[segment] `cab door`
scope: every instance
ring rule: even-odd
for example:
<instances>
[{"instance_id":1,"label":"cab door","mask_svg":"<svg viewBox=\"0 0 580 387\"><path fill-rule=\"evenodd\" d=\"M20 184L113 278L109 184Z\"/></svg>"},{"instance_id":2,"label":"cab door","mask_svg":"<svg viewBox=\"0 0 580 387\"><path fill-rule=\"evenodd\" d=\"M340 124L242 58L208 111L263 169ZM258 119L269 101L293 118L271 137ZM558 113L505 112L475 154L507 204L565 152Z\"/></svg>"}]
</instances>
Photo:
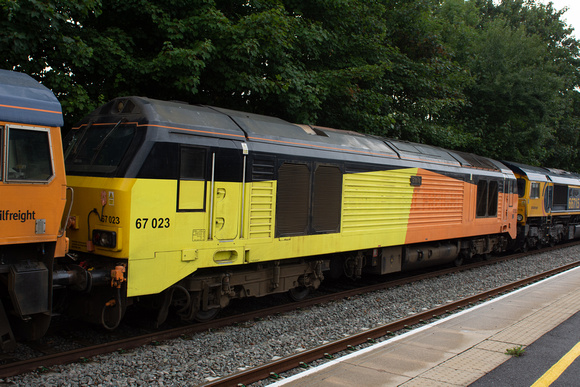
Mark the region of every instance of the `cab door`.
<instances>
[{"instance_id":1,"label":"cab door","mask_svg":"<svg viewBox=\"0 0 580 387\"><path fill-rule=\"evenodd\" d=\"M507 222L508 218L509 207L511 207L510 190L511 184L511 180L507 179L504 175L503 189L502 212L502 218L503 222Z\"/></svg>"},{"instance_id":2,"label":"cab door","mask_svg":"<svg viewBox=\"0 0 580 387\"><path fill-rule=\"evenodd\" d=\"M212 201L211 205L213 210L212 219L212 238L222 241L230 241L238 238L240 226L241 211L242 179L242 153L234 141L228 140L220 140L218 147L212 156Z\"/></svg>"},{"instance_id":3,"label":"cab door","mask_svg":"<svg viewBox=\"0 0 580 387\"><path fill-rule=\"evenodd\" d=\"M214 238L223 241L236 239L238 235L239 216L240 196L240 189L238 184L238 186L225 182L216 182L214 190Z\"/></svg>"},{"instance_id":4,"label":"cab door","mask_svg":"<svg viewBox=\"0 0 580 387\"><path fill-rule=\"evenodd\" d=\"M509 222L514 217L510 217L510 213L515 217L514 207L516 204L517 198L515 194L515 186L516 182L512 179L507 176L504 177L503 207L504 211L503 212L503 222Z\"/></svg>"},{"instance_id":5,"label":"cab door","mask_svg":"<svg viewBox=\"0 0 580 387\"><path fill-rule=\"evenodd\" d=\"M544 191L544 211L546 215L550 215L552 210L553 205L554 189L553 185L546 183L546 185Z\"/></svg>"}]
</instances>

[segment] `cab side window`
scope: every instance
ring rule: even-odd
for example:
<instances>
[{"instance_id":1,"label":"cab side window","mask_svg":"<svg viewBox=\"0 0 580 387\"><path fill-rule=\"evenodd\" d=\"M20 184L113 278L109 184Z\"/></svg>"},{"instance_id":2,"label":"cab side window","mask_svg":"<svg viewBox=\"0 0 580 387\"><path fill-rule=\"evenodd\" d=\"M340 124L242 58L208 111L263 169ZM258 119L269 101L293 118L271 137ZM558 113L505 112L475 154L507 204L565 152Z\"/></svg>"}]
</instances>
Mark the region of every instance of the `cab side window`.
<instances>
[{"instance_id":1,"label":"cab side window","mask_svg":"<svg viewBox=\"0 0 580 387\"><path fill-rule=\"evenodd\" d=\"M526 192L526 180L521 178L520 178L518 179L517 180L517 190L519 198L521 198L525 196Z\"/></svg>"},{"instance_id":2,"label":"cab side window","mask_svg":"<svg viewBox=\"0 0 580 387\"><path fill-rule=\"evenodd\" d=\"M206 180L206 165L207 153L206 149L200 148L182 146L180 152L180 158L178 192L178 211L205 211L206 207L206 197L207 193Z\"/></svg>"},{"instance_id":3,"label":"cab side window","mask_svg":"<svg viewBox=\"0 0 580 387\"><path fill-rule=\"evenodd\" d=\"M48 130L30 130L26 129L8 128L8 145L6 151L6 181L47 181L53 176L53 172L49 134Z\"/></svg>"},{"instance_id":4,"label":"cab side window","mask_svg":"<svg viewBox=\"0 0 580 387\"><path fill-rule=\"evenodd\" d=\"M180 174L180 178L186 180L205 180L205 170L206 150L198 148L182 147L181 151Z\"/></svg>"},{"instance_id":5,"label":"cab side window","mask_svg":"<svg viewBox=\"0 0 580 387\"><path fill-rule=\"evenodd\" d=\"M498 198L498 188L499 186L497 181L491 181L482 179L478 181L477 190L476 215L478 217L493 217L497 216Z\"/></svg>"},{"instance_id":6,"label":"cab side window","mask_svg":"<svg viewBox=\"0 0 580 387\"><path fill-rule=\"evenodd\" d=\"M530 199L536 199L540 198L540 184L537 182L532 182L531 184L530 195Z\"/></svg>"}]
</instances>

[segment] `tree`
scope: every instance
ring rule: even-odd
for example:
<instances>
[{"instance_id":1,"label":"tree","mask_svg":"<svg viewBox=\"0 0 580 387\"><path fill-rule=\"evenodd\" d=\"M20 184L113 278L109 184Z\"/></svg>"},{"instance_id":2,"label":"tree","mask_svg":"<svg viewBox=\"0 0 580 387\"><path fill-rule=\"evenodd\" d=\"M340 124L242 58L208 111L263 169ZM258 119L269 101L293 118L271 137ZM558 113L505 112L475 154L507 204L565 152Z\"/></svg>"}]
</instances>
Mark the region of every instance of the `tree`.
<instances>
[{"instance_id":1,"label":"tree","mask_svg":"<svg viewBox=\"0 0 580 387\"><path fill-rule=\"evenodd\" d=\"M474 0L462 4L455 0L447 0L439 15L460 28L456 29L457 33L447 30L443 36L447 44L452 47L455 60L472 74L474 82L464 85L468 103L457 115L457 120L462 126L461 132L469 134L470 144L464 149L480 154L538 165L553 159L553 155L559 144L559 124L569 110L571 98L577 93L574 89L578 84L578 43L570 37L571 30L561 21L562 13L555 11L551 5L537 5L535 1L505 0L498 4L488 0ZM566 133L571 134L571 125L578 127L567 120ZM566 147L560 153L570 154ZM475 18L474 8L480 16Z\"/></svg>"},{"instance_id":2,"label":"tree","mask_svg":"<svg viewBox=\"0 0 580 387\"><path fill-rule=\"evenodd\" d=\"M2 61L2 68L24 72L33 76L55 92L62 104L65 118L78 117L78 111L87 111L95 106L84 86L76 82L72 75L76 69L89 65L94 50L81 39L81 21L91 14L99 15L100 0L65 0L53 1L29 0L1 0L2 15L0 19L0 46Z\"/></svg>"},{"instance_id":3,"label":"tree","mask_svg":"<svg viewBox=\"0 0 580 387\"><path fill-rule=\"evenodd\" d=\"M101 103L121 95L139 95L154 98L207 104L276 116L298 123L310 123L431 144L535 164L547 163L567 169L580 167L580 161L574 145L579 143L578 96L579 75L579 45L562 19L563 13L533 0L444 0L253 0L241 1L229 0L1 0L0 47L3 68L24 71L36 77L56 93L63 105L67 127Z\"/></svg>"}]
</instances>

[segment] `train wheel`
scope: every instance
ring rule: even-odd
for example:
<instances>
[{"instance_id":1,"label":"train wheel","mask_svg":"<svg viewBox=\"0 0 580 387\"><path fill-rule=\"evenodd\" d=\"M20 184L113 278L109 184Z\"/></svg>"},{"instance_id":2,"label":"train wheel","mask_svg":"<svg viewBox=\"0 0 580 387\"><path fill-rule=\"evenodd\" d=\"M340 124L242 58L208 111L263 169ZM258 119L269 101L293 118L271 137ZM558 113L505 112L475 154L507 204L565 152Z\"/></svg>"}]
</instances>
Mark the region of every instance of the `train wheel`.
<instances>
[{"instance_id":1,"label":"train wheel","mask_svg":"<svg viewBox=\"0 0 580 387\"><path fill-rule=\"evenodd\" d=\"M458 267L462 265L465 259L469 259L472 258L472 253L467 250L461 250L460 252L453 262L454 266Z\"/></svg>"},{"instance_id":2,"label":"train wheel","mask_svg":"<svg viewBox=\"0 0 580 387\"><path fill-rule=\"evenodd\" d=\"M221 308L213 308L215 309L210 309L206 311L199 310L195 313L194 320L198 322L206 322L211 320L217 317L221 310Z\"/></svg>"},{"instance_id":3,"label":"train wheel","mask_svg":"<svg viewBox=\"0 0 580 387\"><path fill-rule=\"evenodd\" d=\"M298 286L300 287L296 287L289 290L288 293L289 296L292 301L300 301L304 299L310 292L310 288L303 286Z\"/></svg>"},{"instance_id":4,"label":"train wheel","mask_svg":"<svg viewBox=\"0 0 580 387\"><path fill-rule=\"evenodd\" d=\"M525 253L526 252L528 251L530 246L529 245L529 244L527 237L524 241L523 245L521 247L521 251Z\"/></svg>"}]
</instances>

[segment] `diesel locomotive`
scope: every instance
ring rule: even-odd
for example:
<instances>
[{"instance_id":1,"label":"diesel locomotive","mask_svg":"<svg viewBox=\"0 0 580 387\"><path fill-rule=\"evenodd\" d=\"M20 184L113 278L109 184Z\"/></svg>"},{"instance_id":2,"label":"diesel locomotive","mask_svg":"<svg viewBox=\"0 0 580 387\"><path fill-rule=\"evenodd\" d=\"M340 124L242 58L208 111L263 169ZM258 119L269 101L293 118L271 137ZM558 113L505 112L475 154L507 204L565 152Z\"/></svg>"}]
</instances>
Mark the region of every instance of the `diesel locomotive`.
<instances>
[{"instance_id":1,"label":"diesel locomotive","mask_svg":"<svg viewBox=\"0 0 580 387\"><path fill-rule=\"evenodd\" d=\"M562 241L580 238L580 175L561 170L531 166L510 162L504 162L514 173L517 179L518 189L518 234L516 244L520 249L525 250L546 245L553 245Z\"/></svg>"},{"instance_id":2,"label":"diesel locomotive","mask_svg":"<svg viewBox=\"0 0 580 387\"><path fill-rule=\"evenodd\" d=\"M51 320L53 304L53 269L56 258L64 256L68 249L68 241L64 233L63 214L67 200L67 190L60 128L63 123L61 105L51 91L27 75L0 69L0 280L0 345L4 351L15 347L14 334L30 339L40 338L45 333Z\"/></svg>"},{"instance_id":3,"label":"diesel locomotive","mask_svg":"<svg viewBox=\"0 0 580 387\"><path fill-rule=\"evenodd\" d=\"M449 262L460 264L464 258L502 251L516 238L518 206L517 181L512 171L502 163L476 155L315 126L295 125L276 118L224 109L136 97L117 98L85 117L65 138L67 179L76 196L67 233L71 241L71 255L86 274L78 292L68 300L80 317L112 329L118 324L128 306L136 303L155 309L157 325L163 322L171 308L186 320L205 320L211 318L232 299L286 292L296 299L304 297L310 289L317 288L325 276L358 278L363 272L383 274Z\"/></svg>"}]
</instances>

